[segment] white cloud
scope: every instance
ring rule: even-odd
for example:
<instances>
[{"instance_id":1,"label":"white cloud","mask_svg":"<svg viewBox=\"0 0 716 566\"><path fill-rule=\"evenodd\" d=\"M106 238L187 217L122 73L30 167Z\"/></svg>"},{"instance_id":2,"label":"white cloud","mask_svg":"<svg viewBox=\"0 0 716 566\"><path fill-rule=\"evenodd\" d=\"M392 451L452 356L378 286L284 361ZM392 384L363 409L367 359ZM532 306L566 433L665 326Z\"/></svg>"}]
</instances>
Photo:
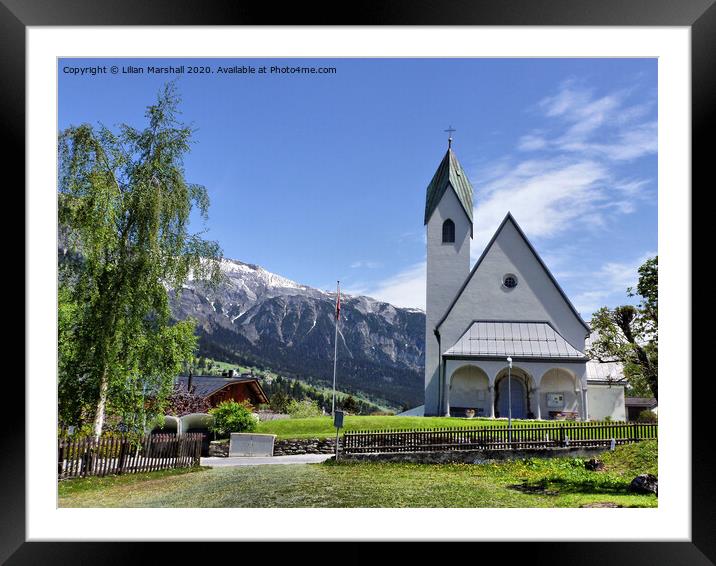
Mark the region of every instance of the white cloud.
<instances>
[{"instance_id":1,"label":"white cloud","mask_svg":"<svg viewBox=\"0 0 716 566\"><path fill-rule=\"evenodd\" d=\"M357 269L355 268L376 269L382 267L382 263L366 260L360 260L353 262L350 266L350 268Z\"/></svg>"},{"instance_id":2,"label":"white cloud","mask_svg":"<svg viewBox=\"0 0 716 566\"><path fill-rule=\"evenodd\" d=\"M571 276L578 276L582 283L583 290L574 296L575 308L588 319L592 313L602 306L614 307L627 301L626 293L628 288L636 286L638 279L638 269L647 259L657 255L656 251L650 251L635 258L631 261L621 262L608 262L603 264L600 269L593 273L577 274Z\"/></svg>"},{"instance_id":3,"label":"white cloud","mask_svg":"<svg viewBox=\"0 0 716 566\"><path fill-rule=\"evenodd\" d=\"M543 148L547 146L547 141L542 137L537 135L529 134L520 138L518 145L518 149L522 151L531 151L538 150Z\"/></svg>"},{"instance_id":4,"label":"white cloud","mask_svg":"<svg viewBox=\"0 0 716 566\"><path fill-rule=\"evenodd\" d=\"M363 287L358 290L346 291L354 294L363 294L400 307L425 309L426 289L426 263L422 262L414 265L398 273L373 285Z\"/></svg>"},{"instance_id":5,"label":"white cloud","mask_svg":"<svg viewBox=\"0 0 716 566\"><path fill-rule=\"evenodd\" d=\"M585 291L574 297L573 303L576 309L585 321L589 322L593 313L604 304L604 300L608 297L609 293L605 291Z\"/></svg>"},{"instance_id":6,"label":"white cloud","mask_svg":"<svg viewBox=\"0 0 716 566\"><path fill-rule=\"evenodd\" d=\"M474 172L471 178L476 189L475 210L475 239L472 250L473 260L478 256L506 213L510 210L530 238L548 238L557 236L572 229L604 230L610 226L610 220L616 216L634 213L647 192L649 180L635 178L621 179L617 171L619 164L657 151L657 123L646 119L654 103L650 100L637 104L628 103L631 92L624 89L596 96L594 91L574 79L562 83L555 94L544 98L532 109L548 119L547 125L520 137L516 147L522 154L537 151L539 157L517 161L514 157L506 156L492 164Z\"/></svg>"},{"instance_id":7,"label":"white cloud","mask_svg":"<svg viewBox=\"0 0 716 566\"><path fill-rule=\"evenodd\" d=\"M555 119L551 121L555 130L551 138L542 132L525 135L518 142L518 149L522 151L549 149L564 152L576 152L583 156L599 157L614 161L627 161L657 152L657 122L646 117L654 105L653 100L629 106L626 102L632 92L625 90L620 90L597 98L592 90L580 85L576 80L563 82L556 94L545 98L536 106L545 117Z\"/></svg>"},{"instance_id":8,"label":"white cloud","mask_svg":"<svg viewBox=\"0 0 716 566\"><path fill-rule=\"evenodd\" d=\"M584 222L585 217L593 211L596 204L605 200L606 184L611 176L605 167L594 161L566 162L559 160L540 161L527 161L519 164L509 173L481 187L482 198L478 198L474 212L475 222L474 242L472 248L474 258L480 254L507 212L510 211L530 238L550 237L574 227L575 222Z\"/></svg>"}]
</instances>

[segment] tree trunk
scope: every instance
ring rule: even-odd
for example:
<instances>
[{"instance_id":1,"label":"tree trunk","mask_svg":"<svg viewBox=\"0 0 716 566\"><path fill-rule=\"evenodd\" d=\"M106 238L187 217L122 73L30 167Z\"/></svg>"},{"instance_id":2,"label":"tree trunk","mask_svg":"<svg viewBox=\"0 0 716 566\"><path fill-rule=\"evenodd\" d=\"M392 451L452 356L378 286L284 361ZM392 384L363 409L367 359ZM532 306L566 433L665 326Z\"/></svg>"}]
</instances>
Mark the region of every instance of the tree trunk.
<instances>
[{"instance_id":1,"label":"tree trunk","mask_svg":"<svg viewBox=\"0 0 716 566\"><path fill-rule=\"evenodd\" d=\"M97 403L94 421L94 436L98 439L101 437L105 415L105 409L108 391L108 380L107 369L105 368L102 374L100 385L99 397Z\"/></svg>"}]
</instances>

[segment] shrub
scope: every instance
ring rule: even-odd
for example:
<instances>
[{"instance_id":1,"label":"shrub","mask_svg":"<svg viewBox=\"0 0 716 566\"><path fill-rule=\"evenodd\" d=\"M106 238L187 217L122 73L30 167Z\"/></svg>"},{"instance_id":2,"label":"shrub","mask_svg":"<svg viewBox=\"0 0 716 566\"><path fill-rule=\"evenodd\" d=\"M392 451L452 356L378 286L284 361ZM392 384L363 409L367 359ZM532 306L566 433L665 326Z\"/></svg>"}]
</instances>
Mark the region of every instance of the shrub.
<instances>
[{"instance_id":1,"label":"shrub","mask_svg":"<svg viewBox=\"0 0 716 566\"><path fill-rule=\"evenodd\" d=\"M645 409L638 414L637 420L638 422L647 423L653 423L658 422L658 418L656 413L649 409Z\"/></svg>"},{"instance_id":2,"label":"shrub","mask_svg":"<svg viewBox=\"0 0 716 566\"><path fill-rule=\"evenodd\" d=\"M238 403L232 400L221 402L217 407L208 411L214 418L214 422L209 429L221 436L226 436L233 432L250 432L255 431L257 427L258 419L245 404Z\"/></svg>"},{"instance_id":3,"label":"shrub","mask_svg":"<svg viewBox=\"0 0 716 566\"><path fill-rule=\"evenodd\" d=\"M290 400L286 393L278 389L271 397L270 402L270 408L274 411L278 413L287 413L287 410Z\"/></svg>"},{"instance_id":4,"label":"shrub","mask_svg":"<svg viewBox=\"0 0 716 566\"><path fill-rule=\"evenodd\" d=\"M318 403L309 399L304 400L299 402L295 400L291 400L288 404L286 412L293 418L305 418L322 416L323 412Z\"/></svg>"}]
</instances>

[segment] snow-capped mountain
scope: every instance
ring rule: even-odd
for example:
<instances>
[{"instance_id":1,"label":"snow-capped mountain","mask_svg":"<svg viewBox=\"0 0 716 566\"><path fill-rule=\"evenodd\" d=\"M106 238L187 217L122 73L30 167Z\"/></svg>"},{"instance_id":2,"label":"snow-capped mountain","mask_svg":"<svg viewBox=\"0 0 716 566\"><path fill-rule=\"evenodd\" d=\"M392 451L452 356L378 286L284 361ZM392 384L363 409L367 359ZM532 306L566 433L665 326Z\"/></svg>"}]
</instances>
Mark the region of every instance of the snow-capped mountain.
<instances>
[{"instance_id":1,"label":"snow-capped mountain","mask_svg":"<svg viewBox=\"0 0 716 566\"><path fill-rule=\"evenodd\" d=\"M332 381L335 294L300 284L255 265L224 259L221 265L225 280L214 290L201 281L190 280L179 295L172 293L172 309L177 320L192 316L199 322L201 354L225 360L261 365L301 378L314 377L328 384ZM424 335L425 316L422 311L395 307L368 297L342 294L340 333L338 343L338 379L341 389L363 392L375 398L385 399L398 406L421 404L423 395Z\"/></svg>"}]
</instances>

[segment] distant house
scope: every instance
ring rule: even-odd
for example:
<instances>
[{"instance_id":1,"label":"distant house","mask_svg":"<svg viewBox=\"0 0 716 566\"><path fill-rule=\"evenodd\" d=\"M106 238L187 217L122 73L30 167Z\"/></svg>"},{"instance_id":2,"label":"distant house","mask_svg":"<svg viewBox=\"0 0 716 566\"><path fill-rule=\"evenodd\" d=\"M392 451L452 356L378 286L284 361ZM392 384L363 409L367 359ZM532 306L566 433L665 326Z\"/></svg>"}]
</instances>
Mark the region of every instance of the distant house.
<instances>
[{"instance_id":1,"label":"distant house","mask_svg":"<svg viewBox=\"0 0 716 566\"><path fill-rule=\"evenodd\" d=\"M657 400L654 398L630 397L626 397L625 402L627 414L627 421L636 421L641 413L646 410L650 410L656 413L657 405Z\"/></svg>"},{"instance_id":2,"label":"distant house","mask_svg":"<svg viewBox=\"0 0 716 566\"><path fill-rule=\"evenodd\" d=\"M213 408L223 401L232 400L237 402L248 401L255 407L261 404L267 404L269 400L258 379L248 374L238 375L232 371L225 376L179 376L176 383L183 388L192 388L194 393L207 399Z\"/></svg>"}]
</instances>

